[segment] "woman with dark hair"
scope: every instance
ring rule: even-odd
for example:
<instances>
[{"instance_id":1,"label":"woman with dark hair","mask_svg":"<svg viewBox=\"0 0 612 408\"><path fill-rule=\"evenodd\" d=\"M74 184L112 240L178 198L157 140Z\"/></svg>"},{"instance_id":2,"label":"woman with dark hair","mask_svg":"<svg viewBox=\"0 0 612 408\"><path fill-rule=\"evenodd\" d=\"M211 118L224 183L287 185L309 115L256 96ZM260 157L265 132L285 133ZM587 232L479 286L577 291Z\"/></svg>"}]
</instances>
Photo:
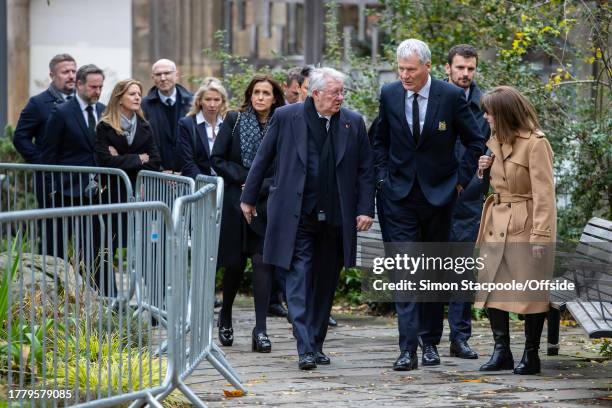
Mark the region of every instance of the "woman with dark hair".
<instances>
[{"instance_id":1,"label":"woman with dark hair","mask_svg":"<svg viewBox=\"0 0 612 408\"><path fill-rule=\"evenodd\" d=\"M554 243L556 235L556 212L555 189L553 177L553 152L539 125L536 111L529 101L514 88L507 86L499 86L486 93L481 100L481 107L493 133L487 144L492 154L479 157L479 177L490 167L490 183L495 192L487 198L484 207L477 241L480 247L480 255L484 260L485 268L479 272L479 281L488 284L504 284L552 278ZM540 372L540 362L538 353L544 320L549 307L548 291L537 291L500 290L478 292L475 307L486 307L495 343L491 359L481 367L480 371L514 370L514 374L535 374ZM509 312L524 314L525 347L521 362L515 367L510 347Z\"/></svg>"},{"instance_id":2,"label":"woman with dark hair","mask_svg":"<svg viewBox=\"0 0 612 408\"><path fill-rule=\"evenodd\" d=\"M179 119L177 133L177 141L183 162L182 175L195 179L200 174L211 175L212 164L210 158L215 141L228 108L227 102L228 98L226 90L218 79L207 76L194 96L191 109L184 118Z\"/></svg>"},{"instance_id":3,"label":"woman with dark hair","mask_svg":"<svg viewBox=\"0 0 612 408\"><path fill-rule=\"evenodd\" d=\"M240 196L251 165L263 138L270 118L277 107L284 105L284 97L281 86L269 75L256 75L249 84L245 92L243 104L238 112L229 112L221 127L212 151L212 162L214 171L225 180L224 204L220 238L219 265L225 267L222 285L223 302L218 321L220 342L225 346L231 346L233 342L232 313L232 306L239 288L248 257L252 258L253 272L253 287L256 317L256 324L252 334L252 350L260 352L271 352L271 343L266 333L266 318L273 278L274 267L263 262L263 244L266 226L266 205L269 188L272 182L273 168L268 169L268 177L262 186L257 206L258 218L248 225L240 208Z\"/></svg>"}]
</instances>

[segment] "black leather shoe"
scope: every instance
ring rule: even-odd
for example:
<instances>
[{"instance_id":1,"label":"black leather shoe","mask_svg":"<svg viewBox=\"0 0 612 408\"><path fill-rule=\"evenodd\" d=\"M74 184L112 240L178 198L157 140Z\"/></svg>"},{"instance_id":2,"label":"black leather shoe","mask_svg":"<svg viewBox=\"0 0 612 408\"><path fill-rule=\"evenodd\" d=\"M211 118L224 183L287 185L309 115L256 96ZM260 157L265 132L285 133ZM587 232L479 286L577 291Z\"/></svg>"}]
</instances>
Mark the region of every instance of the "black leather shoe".
<instances>
[{"instance_id":1,"label":"black leather shoe","mask_svg":"<svg viewBox=\"0 0 612 408\"><path fill-rule=\"evenodd\" d=\"M329 365L331 362L329 357L321 351L317 351L315 354L316 358L316 364L319 365Z\"/></svg>"},{"instance_id":2,"label":"black leather shoe","mask_svg":"<svg viewBox=\"0 0 612 408\"><path fill-rule=\"evenodd\" d=\"M303 354L299 355L299 360L298 365L300 370L309 370L313 369L317 367L315 354L311 352Z\"/></svg>"},{"instance_id":3,"label":"black leather shoe","mask_svg":"<svg viewBox=\"0 0 612 408\"><path fill-rule=\"evenodd\" d=\"M280 303L270 304L267 313L268 316L281 317L287 317L287 309Z\"/></svg>"},{"instance_id":4,"label":"black leather shoe","mask_svg":"<svg viewBox=\"0 0 612 408\"><path fill-rule=\"evenodd\" d=\"M219 341L220 341L223 346L232 346L234 340L233 333L233 329L232 327L226 328L220 326L218 332Z\"/></svg>"},{"instance_id":5,"label":"black leather shoe","mask_svg":"<svg viewBox=\"0 0 612 408\"><path fill-rule=\"evenodd\" d=\"M460 339L450 343L450 357L456 357L464 359L478 359L478 354L468 345L467 341Z\"/></svg>"},{"instance_id":6,"label":"black leather shoe","mask_svg":"<svg viewBox=\"0 0 612 408\"><path fill-rule=\"evenodd\" d=\"M434 366L440 364L440 358L437 350L437 346L433 345L423 345L422 364L424 366Z\"/></svg>"},{"instance_id":7,"label":"black leather shoe","mask_svg":"<svg viewBox=\"0 0 612 408\"><path fill-rule=\"evenodd\" d=\"M398 371L405 371L414 370L418 368L418 359L417 355L415 351L402 351L400 355L393 365L393 370Z\"/></svg>"},{"instance_id":8,"label":"black leather shoe","mask_svg":"<svg viewBox=\"0 0 612 408\"><path fill-rule=\"evenodd\" d=\"M336 320L330 314L328 322L328 326L332 327L336 327L338 324Z\"/></svg>"},{"instance_id":9,"label":"black leather shoe","mask_svg":"<svg viewBox=\"0 0 612 408\"><path fill-rule=\"evenodd\" d=\"M255 334L253 331L252 338L252 351L263 353L267 353L271 352L271 342L267 334L263 333L259 333Z\"/></svg>"}]
</instances>

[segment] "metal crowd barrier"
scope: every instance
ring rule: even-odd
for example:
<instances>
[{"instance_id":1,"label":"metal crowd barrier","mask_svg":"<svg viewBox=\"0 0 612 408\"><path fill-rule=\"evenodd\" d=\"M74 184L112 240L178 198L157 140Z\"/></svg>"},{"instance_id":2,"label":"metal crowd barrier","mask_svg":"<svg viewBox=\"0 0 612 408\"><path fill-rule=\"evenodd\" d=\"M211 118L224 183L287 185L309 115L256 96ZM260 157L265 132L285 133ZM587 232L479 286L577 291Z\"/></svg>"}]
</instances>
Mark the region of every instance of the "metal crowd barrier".
<instances>
[{"instance_id":1,"label":"metal crowd barrier","mask_svg":"<svg viewBox=\"0 0 612 408\"><path fill-rule=\"evenodd\" d=\"M6 381L10 406L51 406L79 404L84 407L115 406L132 401L160 406L154 397L172 388L172 360L154 353L155 347L169 336L162 327L153 327L151 316L145 314L133 315L133 310L143 306L139 302L155 303L153 289L143 284L140 300L118 301L116 296L126 290L123 277L132 272L140 279L171 273L173 231L170 210L162 202L86 206L0 213L1 266L2 276L0 288L0 366ZM62 231L50 249L43 238L49 225ZM142 237L132 241L129 236ZM126 222L125 233L120 232Z\"/></svg>"},{"instance_id":2,"label":"metal crowd barrier","mask_svg":"<svg viewBox=\"0 0 612 408\"><path fill-rule=\"evenodd\" d=\"M132 202L134 196L131 183L126 173L120 169L95 167L42 165L7 163L0 163L0 212L23 210L38 208L53 208L84 205L107 204L113 202Z\"/></svg>"},{"instance_id":3,"label":"metal crowd barrier","mask_svg":"<svg viewBox=\"0 0 612 408\"><path fill-rule=\"evenodd\" d=\"M183 196L193 194L195 190L195 183L193 179L183 176L145 170L138 172L135 189L136 196L135 197L136 201L160 201L166 204L169 208L173 208L176 199Z\"/></svg>"},{"instance_id":4,"label":"metal crowd barrier","mask_svg":"<svg viewBox=\"0 0 612 408\"><path fill-rule=\"evenodd\" d=\"M246 392L238 376L213 340L215 277L223 195L222 178L201 176L197 180L199 192L180 197L183 193L195 189L193 180L161 173L141 172L138 182L137 202L0 213L0 263L4 257L4 266L0 267L0 319L0 354L0 371L7 366L8 390L50 389L59 395L48 401L50 406L77 404L82 407L113 406L134 402L129 406L161 406L158 401L177 397L171 392L178 387L194 405L205 406L183 382L205 358L235 387ZM0 165L0 169L13 168L27 173L43 171L57 174L91 172L96 168L59 168L55 166ZM12 265L16 266L6 303L2 302L3 276L13 276ZM129 180L123 172L112 169L96 169L124 181L129 194ZM163 200L173 206L173 212L161 202L142 202L153 198ZM137 289L137 297L131 297L134 285ZM3 327L3 311L9 311ZM166 357L162 352L167 346L170 351ZM43 237L55 237L51 242ZM27 186L28 177L21 181Z\"/></svg>"}]
</instances>

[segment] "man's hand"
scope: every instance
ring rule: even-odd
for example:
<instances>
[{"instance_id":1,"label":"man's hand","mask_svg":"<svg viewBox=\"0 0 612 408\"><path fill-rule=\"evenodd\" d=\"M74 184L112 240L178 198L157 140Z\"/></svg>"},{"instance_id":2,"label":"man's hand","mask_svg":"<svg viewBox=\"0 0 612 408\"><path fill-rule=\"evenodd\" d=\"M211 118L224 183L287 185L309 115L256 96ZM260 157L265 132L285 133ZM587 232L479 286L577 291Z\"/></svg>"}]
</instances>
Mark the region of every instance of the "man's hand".
<instances>
[{"instance_id":1,"label":"man's hand","mask_svg":"<svg viewBox=\"0 0 612 408\"><path fill-rule=\"evenodd\" d=\"M462 191L463 193L464 188L459 184L457 184L456 187L457 195L461 195Z\"/></svg>"},{"instance_id":2,"label":"man's hand","mask_svg":"<svg viewBox=\"0 0 612 408\"><path fill-rule=\"evenodd\" d=\"M374 220L370 217L365 215L358 215L356 219L356 227L359 232L365 231L369 230Z\"/></svg>"},{"instance_id":3,"label":"man's hand","mask_svg":"<svg viewBox=\"0 0 612 408\"><path fill-rule=\"evenodd\" d=\"M252 217L257 217L256 208L255 206L249 204L243 203L241 203L240 206L244 216L248 224L249 223L250 224L252 220Z\"/></svg>"},{"instance_id":4,"label":"man's hand","mask_svg":"<svg viewBox=\"0 0 612 408\"><path fill-rule=\"evenodd\" d=\"M111 155L112 156L118 156L119 154L117 150L112 146L109 146L108 148Z\"/></svg>"},{"instance_id":5,"label":"man's hand","mask_svg":"<svg viewBox=\"0 0 612 408\"><path fill-rule=\"evenodd\" d=\"M140 158L142 164L144 164L148 162L149 160L149 155L147 153L143 153L139 155L139 159Z\"/></svg>"}]
</instances>

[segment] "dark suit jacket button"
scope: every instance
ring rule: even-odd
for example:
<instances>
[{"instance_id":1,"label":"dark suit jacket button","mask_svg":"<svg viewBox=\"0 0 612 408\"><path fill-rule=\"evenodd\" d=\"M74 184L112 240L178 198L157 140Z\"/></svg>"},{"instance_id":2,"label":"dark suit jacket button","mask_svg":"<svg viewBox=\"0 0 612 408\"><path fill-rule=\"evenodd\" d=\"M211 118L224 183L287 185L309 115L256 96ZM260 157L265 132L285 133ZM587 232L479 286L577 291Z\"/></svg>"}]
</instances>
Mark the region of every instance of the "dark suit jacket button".
<instances>
[{"instance_id":1,"label":"dark suit jacket button","mask_svg":"<svg viewBox=\"0 0 612 408\"><path fill-rule=\"evenodd\" d=\"M506 181L506 178L505 177L501 178L504 180L502 181Z\"/></svg>"},{"instance_id":2,"label":"dark suit jacket button","mask_svg":"<svg viewBox=\"0 0 612 408\"><path fill-rule=\"evenodd\" d=\"M504 232L500 233L500 237L504 238L502 237L504 237L504 233L502 233Z\"/></svg>"},{"instance_id":3,"label":"dark suit jacket button","mask_svg":"<svg viewBox=\"0 0 612 408\"><path fill-rule=\"evenodd\" d=\"M493 232L491 231L489 231L489 235L492 236L493 234Z\"/></svg>"},{"instance_id":4,"label":"dark suit jacket button","mask_svg":"<svg viewBox=\"0 0 612 408\"><path fill-rule=\"evenodd\" d=\"M511 203L508 203L507 206L508 207L510 208L511 207Z\"/></svg>"}]
</instances>

